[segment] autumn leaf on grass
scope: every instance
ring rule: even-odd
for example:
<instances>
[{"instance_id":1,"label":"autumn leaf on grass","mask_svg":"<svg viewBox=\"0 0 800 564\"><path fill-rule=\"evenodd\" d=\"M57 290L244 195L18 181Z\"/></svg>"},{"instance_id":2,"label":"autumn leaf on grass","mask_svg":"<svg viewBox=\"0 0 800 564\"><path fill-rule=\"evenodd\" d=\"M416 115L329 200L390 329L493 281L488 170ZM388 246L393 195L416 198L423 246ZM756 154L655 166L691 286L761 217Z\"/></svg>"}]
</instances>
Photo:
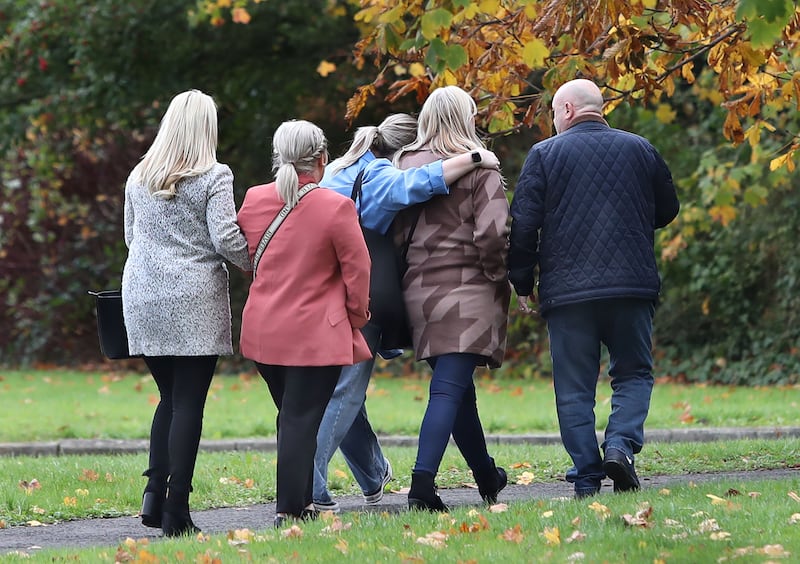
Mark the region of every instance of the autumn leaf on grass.
<instances>
[{"instance_id":1,"label":"autumn leaf on grass","mask_svg":"<svg viewBox=\"0 0 800 564\"><path fill-rule=\"evenodd\" d=\"M334 548L343 554L348 554L348 543L344 538L340 537L339 537L337 542L334 546Z\"/></svg>"},{"instance_id":2,"label":"autumn leaf on grass","mask_svg":"<svg viewBox=\"0 0 800 564\"><path fill-rule=\"evenodd\" d=\"M65 506L72 507L76 507L77 505L77 498L68 496L66 498L65 496L63 502Z\"/></svg>"},{"instance_id":3,"label":"autumn leaf on grass","mask_svg":"<svg viewBox=\"0 0 800 564\"><path fill-rule=\"evenodd\" d=\"M284 538L302 538L304 533L300 527L296 525L292 525L292 526L285 530L281 531L281 536Z\"/></svg>"},{"instance_id":4,"label":"autumn leaf on grass","mask_svg":"<svg viewBox=\"0 0 800 564\"><path fill-rule=\"evenodd\" d=\"M29 481L25 480L19 481L19 487L24 490L27 495L32 495L33 491L41 488L41 485L38 480L35 478Z\"/></svg>"},{"instance_id":5,"label":"autumn leaf on grass","mask_svg":"<svg viewBox=\"0 0 800 564\"><path fill-rule=\"evenodd\" d=\"M474 522L470 524L462 522L459 528L460 532L465 533L472 533L490 529L490 525L487 519L483 515L479 514L477 516L479 520L477 523Z\"/></svg>"},{"instance_id":6,"label":"autumn leaf on grass","mask_svg":"<svg viewBox=\"0 0 800 564\"><path fill-rule=\"evenodd\" d=\"M508 505L504 503L498 503L492 505L488 508L489 512L494 513L500 513L507 512L508 510Z\"/></svg>"},{"instance_id":7,"label":"autumn leaf on grass","mask_svg":"<svg viewBox=\"0 0 800 564\"><path fill-rule=\"evenodd\" d=\"M340 518L335 516L332 512L328 512L334 515L331 524L325 527L321 530L321 534L333 534L338 533L342 531L350 529L352 526L352 522L344 523Z\"/></svg>"},{"instance_id":8,"label":"autumn leaf on grass","mask_svg":"<svg viewBox=\"0 0 800 564\"><path fill-rule=\"evenodd\" d=\"M430 533L429 533L423 537L418 537L416 540L417 543L433 547L439 549L446 547L447 534L439 531L435 531Z\"/></svg>"},{"instance_id":9,"label":"autumn leaf on grass","mask_svg":"<svg viewBox=\"0 0 800 564\"><path fill-rule=\"evenodd\" d=\"M565 543L569 543L581 541L585 540L587 536L586 534L578 530L576 530L571 533L571 535L564 540Z\"/></svg>"},{"instance_id":10,"label":"autumn leaf on grass","mask_svg":"<svg viewBox=\"0 0 800 564\"><path fill-rule=\"evenodd\" d=\"M510 468L514 469L525 468L530 468L532 467L530 463L528 462L517 462L510 465Z\"/></svg>"},{"instance_id":11,"label":"autumn leaf on grass","mask_svg":"<svg viewBox=\"0 0 800 564\"><path fill-rule=\"evenodd\" d=\"M5 520L0 519L0 529L4 529L7 528L7 524Z\"/></svg>"},{"instance_id":12,"label":"autumn leaf on grass","mask_svg":"<svg viewBox=\"0 0 800 564\"><path fill-rule=\"evenodd\" d=\"M334 469L333 475L338 478L344 479L348 478L348 474L340 469Z\"/></svg>"},{"instance_id":13,"label":"autumn leaf on grass","mask_svg":"<svg viewBox=\"0 0 800 564\"><path fill-rule=\"evenodd\" d=\"M789 524L796 524L800 523L800 513L793 513L789 519Z\"/></svg>"},{"instance_id":14,"label":"autumn leaf on grass","mask_svg":"<svg viewBox=\"0 0 800 564\"><path fill-rule=\"evenodd\" d=\"M720 527L715 519L707 519L699 524L698 530L700 533L713 532L719 531Z\"/></svg>"},{"instance_id":15,"label":"autumn leaf on grass","mask_svg":"<svg viewBox=\"0 0 800 564\"><path fill-rule=\"evenodd\" d=\"M797 502L800 502L800 496L798 496L798 494L793 491L792 491L788 493L788 496L792 499Z\"/></svg>"},{"instance_id":16,"label":"autumn leaf on grass","mask_svg":"<svg viewBox=\"0 0 800 564\"><path fill-rule=\"evenodd\" d=\"M596 501L587 506L591 509L602 519L608 518L611 514L611 513L608 507Z\"/></svg>"},{"instance_id":17,"label":"autumn leaf on grass","mask_svg":"<svg viewBox=\"0 0 800 564\"><path fill-rule=\"evenodd\" d=\"M529 485L533 482L534 478L534 473L525 471L521 473L517 478L516 483L520 485Z\"/></svg>"},{"instance_id":18,"label":"autumn leaf on grass","mask_svg":"<svg viewBox=\"0 0 800 564\"><path fill-rule=\"evenodd\" d=\"M511 529L505 530L502 534L498 536L499 539L510 542L521 543L524 538L524 536L521 531L521 525L517 524Z\"/></svg>"},{"instance_id":19,"label":"autumn leaf on grass","mask_svg":"<svg viewBox=\"0 0 800 564\"><path fill-rule=\"evenodd\" d=\"M87 481L94 482L99 479L99 473L94 470L90 469L83 469L78 479L80 481Z\"/></svg>"},{"instance_id":20,"label":"autumn leaf on grass","mask_svg":"<svg viewBox=\"0 0 800 564\"><path fill-rule=\"evenodd\" d=\"M543 535L547 544L556 546L561 544L560 531L558 527L549 528L548 526L544 528Z\"/></svg>"},{"instance_id":21,"label":"autumn leaf on grass","mask_svg":"<svg viewBox=\"0 0 800 564\"><path fill-rule=\"evenodd\" d=\"M251 530L244 528L246 529L239 529L228 531L227 535L228 545L235 546L249 543L253 540L254 534Z\"/></svg>"},{"instance_id":22,"label":"autumn leaf on grass","mask_svg":"<svg viewBox=\"0 0 800 564\"><path fill-rule=\"evenodd\" d=\"M731 501L712 494L705 494L711 501L713 505L722 505L729 509L735 509L739 507L739 506Z\"/></svg>"},{"instance_id":23,"label":"autumn leaf on grass","mask_svg":"<svg viewBox=\"0 0 800 564\"><path fill-rule=\"evenodd\" d=\"M648 528L653 526L652 517L653 509L650 505L637 511L635 515L625 514L621 517L626 525L632 527L639 527Z\"/></svg>"}]
</instances>

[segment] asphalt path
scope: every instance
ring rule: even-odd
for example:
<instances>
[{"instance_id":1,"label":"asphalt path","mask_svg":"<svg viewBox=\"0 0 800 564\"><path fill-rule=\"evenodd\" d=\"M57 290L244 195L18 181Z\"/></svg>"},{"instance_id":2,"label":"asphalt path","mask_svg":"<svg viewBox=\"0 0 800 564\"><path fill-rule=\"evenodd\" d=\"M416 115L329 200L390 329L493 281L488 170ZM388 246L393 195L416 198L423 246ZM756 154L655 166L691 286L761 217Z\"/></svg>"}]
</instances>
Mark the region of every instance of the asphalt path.
<instances>
[{"instance_id":1,"label":"asphalt path","mask_svg":"<svg viewBox=\"0 0 800 564\"><path fill-rule=\"evenodd\" d=\"M15 526L0 530L0 555L15 551L32 554L42 549L99 546L116 546L127 538L156 540L162 537L160 530L142 526L137 514L123 517L77 520L37 526ZM790 478L800 480L800 464L795 468L714 473L689 473L681 475L640 476L643 489L659 489L687 483L705 484L718 489L717 496L748 481ZM0 443L0 455L15 456L21 455L56 456L68 454L127 453L146 451L147 441L65 440L46 443ZM274 515L274 503L240 507L230 507L191 512L195 523L207 534L224 533L237 529L262 530L271 526ZM702 442L739 439L779 439L787 437L800 437L800 427L655 430L647 432L647 442ZM540 499L570 498L573 492L571 484L560 481L552 483L511 484L501 492L498 502L507 503ZM407 512L407 493L402 491L387 491L381 504L366 507L361 496L336 497L345 518L348 512L368 511ZM248 439L227 441L202 441L202 450L275 450L274 439ZM445 488L438 493L449 507L482 506L476 487ZM487 443L553 444L560 442L557 434L537 435L487 436ZM381 437L381 445L415 445L417 440L412 437ZM612 483L606 479L600 494L612 493Z\"/></svg>"}]
</instances>

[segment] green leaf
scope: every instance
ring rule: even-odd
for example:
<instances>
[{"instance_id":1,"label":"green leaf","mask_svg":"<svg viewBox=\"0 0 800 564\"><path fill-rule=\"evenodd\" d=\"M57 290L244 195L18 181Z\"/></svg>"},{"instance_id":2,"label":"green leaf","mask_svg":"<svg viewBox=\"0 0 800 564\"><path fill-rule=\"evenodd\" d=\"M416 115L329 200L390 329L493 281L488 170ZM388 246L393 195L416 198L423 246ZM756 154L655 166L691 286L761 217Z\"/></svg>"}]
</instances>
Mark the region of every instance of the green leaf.
<instances>
[{"instance_id":1,"label":"green leaf","mask_svg":"<svg viewBox=\"0 0 800 564\"><path fill-rule=\"evenodd\" d=\"M427 12L421 17L421 30L424 37L430 39L437 37L441 29L449 28L452 22L453 14L445 9L438 8Z\"/></svg>"},{"instance_id":2,"label":"green leaf","mask_svg":"<svg viewBox=\"0 0 800 564\"><path fill-rule=\"evenodd\" d=\"M534 38L525 45L523 51L523 61L531 69L543 66L545 60L550 54L550 52L546 45L540 40L538 38Z\"/></svg>"},{"instance_id":3,"label":"green leaf","mask_svg":"<svg viewBox=\"0 0 800 564\"><path fill-rule=\"evenodd\" d=\"M460 45L451 45L446 48L444 57L447 68L455 70L468 63L468 57L465 49Z\"/></svg>"},{"instance_id":4,"label":"green leaf","mask_svg":"<svg viewBox=\"0 0 800 564\"><path fill-rule=\"evenodd\" d=\"M441 39L435 38L429 44L425 59L426 65L436 74L443 72L446 68L446 55L447 47Z\"/></svg>"}]
</instances>

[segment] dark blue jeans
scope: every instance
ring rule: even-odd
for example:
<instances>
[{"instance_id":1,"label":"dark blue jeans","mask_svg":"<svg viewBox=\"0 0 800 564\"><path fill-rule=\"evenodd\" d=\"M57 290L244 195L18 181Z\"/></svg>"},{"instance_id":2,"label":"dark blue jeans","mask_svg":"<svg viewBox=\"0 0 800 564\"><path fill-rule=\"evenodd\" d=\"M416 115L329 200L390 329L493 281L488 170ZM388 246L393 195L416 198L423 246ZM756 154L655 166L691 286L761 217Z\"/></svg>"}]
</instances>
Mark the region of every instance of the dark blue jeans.
<instances>
[{"instance_id":1,"label":"dark blue jeans","mask_svg":"<svg viewBox=\"0 0 800 564\"><path fill-rule=\"evenodd\" d=\"M599 490L601 480L605 477L595 429L595 400L600 364L601 345L606 345L610 358L609 373L612 389L611 408L602 449L617 448L631 457L641 451L644 440L644 423L648 413L653 385L651 343L654 303L648 300L634 299L604 299L557 307L547 313L546 318L550 340L557 411L562 441L574 464L574 468L567 473L567 480L573 483L577 494L590 493Z\"/></svg>"},{"instance_id":2,"label":"dark blue jeans","mask_svg":"<svg viewBox=\"0 0 800 564\"><path fill-rule=\"evenodd\" d=\"M451 435L468 465L476 474L485 472L493 463L487 451L484 433L478 414L473 376L475 367L485 360L480 355L461 353L453 353L434 357L428 360L433 370L429 391L429 400L420 430L418 450L414 471L436 475Z\"/></svg>"}]
</instances>

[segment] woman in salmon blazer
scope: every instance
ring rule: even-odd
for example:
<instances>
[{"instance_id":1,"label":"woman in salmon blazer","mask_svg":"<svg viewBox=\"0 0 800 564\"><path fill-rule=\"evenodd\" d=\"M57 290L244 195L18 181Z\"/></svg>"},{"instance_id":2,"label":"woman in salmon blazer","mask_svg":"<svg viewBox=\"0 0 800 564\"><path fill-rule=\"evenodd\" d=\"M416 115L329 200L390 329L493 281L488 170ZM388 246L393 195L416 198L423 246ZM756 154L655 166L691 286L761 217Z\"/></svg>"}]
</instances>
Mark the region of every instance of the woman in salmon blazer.
<instances>
[{"instance_id":1,"label":"woman in salmon blazer","mask_svg":"<svg viewBox=\"0 0 800 564\"><path fill-rule=\"evenodd\" d=\"M254 361L278 409L276 513L274 524L278 528L289 520L315 518L312 491L316 436L324 411L337 383L342 366L349 365L371 358L371 353L359 329L368 322L370 258L359 224L353 201L333 191L316 188L328 161L327 142L321 129L309 122L298 120L282 123L273 136L273 169L276 173L276 182L250 187L238 215L238 222L247 240L251 260L255 255L263 235L285 205L288 212L255 266L254 276L243 312L240 346L241 355Z\"/></svg>"}]
</instances>

